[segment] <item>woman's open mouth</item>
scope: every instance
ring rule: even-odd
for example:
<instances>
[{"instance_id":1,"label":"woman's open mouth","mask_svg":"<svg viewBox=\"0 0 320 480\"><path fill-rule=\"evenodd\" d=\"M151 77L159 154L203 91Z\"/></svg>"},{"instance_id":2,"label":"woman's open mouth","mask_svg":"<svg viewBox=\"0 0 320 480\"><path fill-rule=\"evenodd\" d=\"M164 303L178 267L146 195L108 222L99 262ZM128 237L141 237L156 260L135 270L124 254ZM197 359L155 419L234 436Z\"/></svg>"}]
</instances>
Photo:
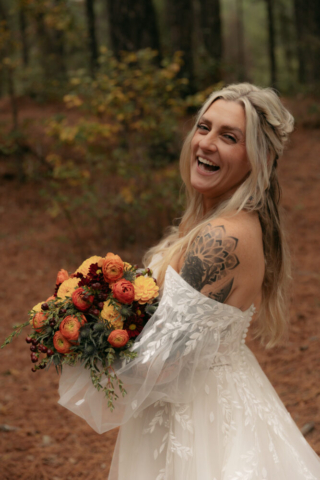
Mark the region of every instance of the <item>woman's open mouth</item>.
<instances>
[{"instance_id":1,"label":"woman's open mouth","mask_svg":"<svg viewBox=\"0 0 320 480\"><path fill-rule=\"evenodd\" d=\"M208 160L202 157L198 156L199 157L196 157L197 164L199 169L207 173L212 173L217 171L221 168L219 166Z\"/></svg>"}]
</instances>

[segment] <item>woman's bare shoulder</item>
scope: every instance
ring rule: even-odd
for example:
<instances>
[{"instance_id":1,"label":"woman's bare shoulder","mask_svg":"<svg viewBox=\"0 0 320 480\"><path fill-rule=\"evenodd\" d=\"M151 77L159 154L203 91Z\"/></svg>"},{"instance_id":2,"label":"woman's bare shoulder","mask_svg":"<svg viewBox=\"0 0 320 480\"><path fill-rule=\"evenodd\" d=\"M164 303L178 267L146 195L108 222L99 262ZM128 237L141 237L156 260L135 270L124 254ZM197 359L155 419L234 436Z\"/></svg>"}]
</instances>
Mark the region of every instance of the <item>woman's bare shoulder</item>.
<instances>
[{"instance_id":1,"label":"woman's bare shoulder","mask_svg":"<svg viewBox=\"0 0 320 480\"><path fill-rule=\"evenodd\" d=\"M204 234L206 232L212 234L217 234L220 230L220 235L229 236L237 240L237 249L240 255L248 254L250 257L254 252L262 254L263 250L262 230L257 212L248 213L250 212L240 212L235 215L228 217L219 217L209 222L203 229L201 233Z\"/></svg>"},{"instance_id":2,"label":"woman's bare shoulder","mask_svg":"<svg viewBox=\"0 0 320 480\"><path fill-rule=\"evenodd\" d=\"M233 215L222 217L218 217L210 221L206 226L206 228L214 228L220 225L224 225L227 229L237 233L241 235L248 235L249 237L253 236L258 235L262 236L260 223L258 213L254 212L242 211Z\"/></svg>"},{"instance_id":3,"label":"woman's bare shoulder","mask_svg":"<svg viewBox=\"0 0 320 480\"><path fill-rule=\"evenodd\" d=\"M181 271L182 277L195 288L204 294L219 301L224 302L228 299L228 304L236 292L242 307L243 298L247 298L247 290L250 294L253 287L258 293L257 284L262 283L264 272L264 263L261 228L258 216L244 212L231 217L225 218L217 218L207 223L201 230L187 252Z\"/></svg>"}]
</instances>

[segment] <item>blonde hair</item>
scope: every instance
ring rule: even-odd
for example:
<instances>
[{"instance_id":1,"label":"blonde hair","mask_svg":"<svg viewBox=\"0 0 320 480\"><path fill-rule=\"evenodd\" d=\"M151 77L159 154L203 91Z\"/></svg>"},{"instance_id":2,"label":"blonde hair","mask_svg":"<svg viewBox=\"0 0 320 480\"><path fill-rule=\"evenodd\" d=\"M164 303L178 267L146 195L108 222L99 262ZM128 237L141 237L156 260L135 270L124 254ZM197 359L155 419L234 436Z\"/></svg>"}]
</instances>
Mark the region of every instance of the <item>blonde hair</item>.
<instances>
[{"instance_id":1,"label":"blonde hair","mask_svg":"<svg viewBox=\"0 0 320 480\"><path fill-rule=\"evenodd\" d=\"M216 218L230 216L232 212L244 210L258 212L263 234L263 242L266 267L262 289L262 300L256 324L256 334L267 347L275 346L286 330L287 322L287 296L290 277L290 264L289 255L279 211L280 189L277 174L277 161L282 154L289 134L293 129L294 120L291 114L285 109L276 93L270 88L263 89L247 83L241 83L228 86L211 94L200 110L195 123L185 140L180 157L180 170L186 193L186 208L179 227L171 227L169 233L159 244L148 251L143 259L147 265L154 254L162 253L162 259L159 265L158 284L162 286L167 267L175 255L186 251L199 232L207 223ZM248 159L251 165L251 172L230 198L220 203L215 209L204 214L202 195L192 187L190 178L191 144L199 120L213 102L219 99L237 102L243 106L246 118L246 146Z\"/></svg>"}]
</instances>

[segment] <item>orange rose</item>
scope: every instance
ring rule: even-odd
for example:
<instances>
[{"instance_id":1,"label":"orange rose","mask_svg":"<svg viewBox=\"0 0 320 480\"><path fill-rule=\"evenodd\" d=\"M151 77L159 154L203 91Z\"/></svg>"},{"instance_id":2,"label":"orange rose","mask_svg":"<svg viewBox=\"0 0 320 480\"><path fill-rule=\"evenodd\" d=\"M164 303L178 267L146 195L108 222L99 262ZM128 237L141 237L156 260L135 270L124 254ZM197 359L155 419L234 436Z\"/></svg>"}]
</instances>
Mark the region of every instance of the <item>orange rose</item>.
<instances>
[{"instance_id":1,"label":"orange rose","mask_svg":"<svg viewBox=\"0 0 320 480\"><path fill-rule=\"evenodd\" d=\"M62 269L57 273L56 285L59 285L69 278L69 275L67 271L63 269Z\"/></svg>"},{"instance_id":2,"label":"orange rose","mask_svg":"<svg viewBox=\"0 0 320 480\"><path fill-rule=\"evenodd\" d=\"M124 303L129 304L133 302L134 298L135 292L133 284L129 281L124 279L120 279L112 285L112 289L113 295L116 299L122 303Z\"/></svg>"},{"instance_id":3,"label":"orange rose","mask_svg":"<svg viewBox=\"0 0 320 480\"><path fill-rule=\"evenodd\" d=\"M59 329L63 337L65 338L70 342L74 341L73 342L77 340L79 336L79 332L81 325L80 321L78 320L76 316L70 315L66 316L59 326Z\"/></svg>"},{"instance_id":4,"label":"orange rose","mask_svg":"<svg viewBox=\"0 0 320 480\"><path fill-rule=\"evenodd\" d=\"M114 347L122 347L126 345L129 339L129 335L127 331L118 329L113 331L112 331L108 337L108 342Z\"/></svg>"},{"instance_id":5,"label":"orange rose","mask_svg":"<svg viewBox=\"0 0 320 480\"><path fill-rule=\"evenodd\" d=\"M104 277L104 279L108 282L113 282L118 280L122 277L124 268L124 264L122 260L119 256L109 252L103 260L102 265L102 270Z\"/></svg>"},{"instance_id":6,"label":"orange rose","mask_svg":"<svg viewBox=\"0 0 320 480\"><path fill-rule=\"evenodd\" d=\"M47 319L47 315L41 312L37 312L39 313L36 313L33 319L33 326L36 331L39 332L41 331L45 321Z\"/></svg>"},{"instance_id":7,"label":"orange rose","mask_svg":"<svg viewBox=\"0 0 320 480\"><path fill-rule=\"evenodd\" d=\"M76 308L81 311L85 311L89 309L91 306L94 299L93 295L90 296L88 300L84 300L83 296L85 293L84 289L82 287L78 287L72 294L72 301Z\"/></svg>"},{"instance_id":8,"label":"orange rose","mask_svg":"<svg viewBox=\"0 0 320 480\"><path fill-rule=\"evenodd\" d=\"M53 343L55 348L59 353L64 353L62 354L69 353L71 345L71 343L62 335L60 331L57 331L54 335L53 339Z\"/></svg>"}]
</instances>

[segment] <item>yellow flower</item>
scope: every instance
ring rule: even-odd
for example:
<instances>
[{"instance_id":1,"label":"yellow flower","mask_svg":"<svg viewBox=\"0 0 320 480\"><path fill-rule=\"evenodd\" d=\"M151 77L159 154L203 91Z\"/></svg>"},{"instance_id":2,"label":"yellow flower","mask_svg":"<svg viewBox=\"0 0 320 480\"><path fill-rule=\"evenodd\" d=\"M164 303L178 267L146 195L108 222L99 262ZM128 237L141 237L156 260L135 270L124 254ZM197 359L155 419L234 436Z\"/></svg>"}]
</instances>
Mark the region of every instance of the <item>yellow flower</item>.
<instances>
[{"instance_id":1,"label":"yellow flower","mask_svg":"<svg viewBox=\"0 0 320 480\"><path fill-rule=\"evenodd\" d=\"M148 277L140 276L134 281L135 296L134 300L140 304L151 303L153 299L157 297L159 293L159 288L156 284L152 277Z\"/></svg>"},{"instance_id":2,"label":"yellow flower","mask_svg":"<svg viewBox=\"0 0 320 480\"><path fill-rule=\"evenodd\" d=\"M132 267L132 265L130 263L126 262L124 262L124 271L127 271L131 269Z\"/></svg>"},{"instance_id":3,"label":"yellow flower","mask_svg":"<svg viewBox=\"0 0 320 480\"><path fill-rule=\"evenodd\" d=\"M85 276L87 276L89 272L89 269L91 264L99 263L100 260L102 260L102 257L98 256L92 256L83 262L79 268L77 269L75 273L81 273Z\"/></svg>"},{"instance_id":4,"label":"yellow flower","mask_svg":"<svg viewBox=\"0 0 320 480\"><path fill-rule=\"evenodd\" d=\"M31 309L34 310L36 312L40 312L42 311L41 306L43 302L41 302L37 304ZM29 321L29 323L33 328L33 320L34 314Z\"/></svg>"},{"instance_id":5,"label":"yellow flower","mask_svg":"<svg viewBox=\"0 0 320 480\"><path fill-rule=\"evenodd\" d=\"M116 329L122 329L123 327L123 320L121 315L119 312L109 301L104 302L104 305L102 310L101 313L102 318L112 324L112 326ZM120 304L119 306L118 304L119 308L120 310Z\"/></svg>"},{"instance_id":6,"label":"yellow flower","mask_svg":"<svg viewBox=\"0 0 320 480\"><path fill-rule=\"evenodd\" d=\"M77 126L66 126L60 131L59 136L60 140L63 142L71 143L74 141L75 137L78 133L79 129Z\"/></svg>"},{"instance_id":7,"label":"yellow flower","mask_svg":"<svg viewBox=\"0 0 320 480\"><path fill-rule=\"evenodd\" d=\"M123 199L126 204L132 204L134 200L134 198L132 190L131 191L130 187L123 187L120 192L121 195Z\"/></svg>"},{"instance_id":8,"label":"yellow flower","mask_svg":"<svg viewBox=\"0 0 320 480\"><path fill-rule=\"evenodd\" d=\"M57 293L57 297L64 299L67 297L71 297L73 292L78 286L80 279L78 278L70 278L66 280L60 285L60 286Z\"/></svg>"},{"instance_id":9,"label":"yellow flower","mask_svg":"<svg viewBox=\"0 0 320 480\"><path fill-rule=\"evenodd\" d=\"M42 303L43 303L45 302L41 302L37 304L33 307L32 311L33 310L37 312L41 312L41 307Z\"/></svg>"}]
</instances>

